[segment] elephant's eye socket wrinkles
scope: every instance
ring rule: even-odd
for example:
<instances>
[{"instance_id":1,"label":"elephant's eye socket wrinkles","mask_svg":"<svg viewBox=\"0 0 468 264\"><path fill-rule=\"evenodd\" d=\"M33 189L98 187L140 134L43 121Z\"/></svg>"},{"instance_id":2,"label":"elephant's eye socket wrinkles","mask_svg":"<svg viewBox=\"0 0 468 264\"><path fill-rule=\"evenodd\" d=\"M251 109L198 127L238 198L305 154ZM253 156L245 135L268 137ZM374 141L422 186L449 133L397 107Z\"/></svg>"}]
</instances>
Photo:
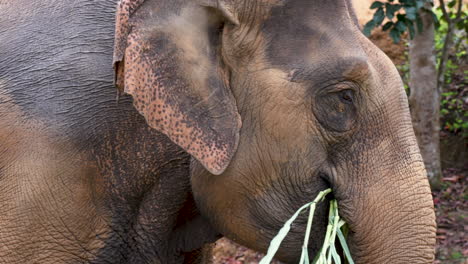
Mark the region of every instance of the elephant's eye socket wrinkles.
<instances>
[{"instance_id":1,"label":"elephant's eye socket wrinkles","mask_svg":"<svg viewBox=\"0 0 468 264\"><path fill-rule=\"evenodd\" d=\"M357 91L353 88L353 84L343 83L331 86L324 90L317 96L314 104L313 105L313 111L321 125L326 129L338 132L344 132L352 129L357 119L358 96Z\"/></svg>"}]
</instances>

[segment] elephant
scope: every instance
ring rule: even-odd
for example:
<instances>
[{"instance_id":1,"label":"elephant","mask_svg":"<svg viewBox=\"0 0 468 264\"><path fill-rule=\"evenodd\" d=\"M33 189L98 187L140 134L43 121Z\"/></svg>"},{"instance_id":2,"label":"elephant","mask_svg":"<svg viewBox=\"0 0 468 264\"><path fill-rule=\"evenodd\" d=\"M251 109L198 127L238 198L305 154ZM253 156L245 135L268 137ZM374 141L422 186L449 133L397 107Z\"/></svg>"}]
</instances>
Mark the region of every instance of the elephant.
<instances>
[{"instance_id":1,"label":"elephant","mask_svg":"<svg viewBox=\"0 0 468 264\"><path fill-rule=\"evenodd\" d=\"M340 215L349 225L348 243L355 263L433 263L435 241L435 217L430 188L412 127L406 95L399 74L389 58L368 40L361 32L350 0L94 0L70 1L48 0L0 1L0 263L197 263L207 259L204 248L223 236L263 253L286 220L302 205L313 200L320 191L331 187L333 193L317 206L308 249L311 255L318 253L325 234L330 199L337 199ZM307 218L305 214L299 216L276 256L281 261L294 264L299 259Z\"/></svg>"}]
</instances>

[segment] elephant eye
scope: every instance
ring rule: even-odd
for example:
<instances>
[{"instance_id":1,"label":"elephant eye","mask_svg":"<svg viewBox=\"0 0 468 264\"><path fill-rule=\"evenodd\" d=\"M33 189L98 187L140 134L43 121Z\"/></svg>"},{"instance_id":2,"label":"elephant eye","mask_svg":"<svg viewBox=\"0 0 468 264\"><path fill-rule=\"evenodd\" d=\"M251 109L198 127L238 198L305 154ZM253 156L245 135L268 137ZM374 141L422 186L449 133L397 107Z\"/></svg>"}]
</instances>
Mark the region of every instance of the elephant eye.
<instances>
[{"instance_id":1,"label":"elephant eye","mask_svg":"<svg viewBox=\"0 0 468 264\"><path fill-rule=\"evenodd\" d=\"M325 129L337 132L345 132L353 128L357 118L357 95L355 90L347 88L343 89L343 87L332 87L317 94L313 108L314 113L318 121Z\"/></svg>"},{"instance_id":2,"label":"elephant eye","mask_svg":"<svg viewBox=\"0 0 468 264\"><path fill-rule=\"evenodd\" d=\"M349 89L345 90L343 90L339 92L340 99L343 103L348 104L353 104L354 102L354 91Z\"/></svg>"}]
</instances>

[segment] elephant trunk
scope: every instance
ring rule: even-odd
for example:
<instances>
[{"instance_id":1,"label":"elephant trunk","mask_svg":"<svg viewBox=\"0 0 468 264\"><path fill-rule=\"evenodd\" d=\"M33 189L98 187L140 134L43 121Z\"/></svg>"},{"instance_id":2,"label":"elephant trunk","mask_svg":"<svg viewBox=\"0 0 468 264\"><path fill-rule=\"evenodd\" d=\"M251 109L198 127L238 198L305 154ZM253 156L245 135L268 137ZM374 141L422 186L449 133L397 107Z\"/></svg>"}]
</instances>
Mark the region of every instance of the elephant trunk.
<instances>
[{"instance_id":1,"label":"elephant trunk","mask_svg":"<svg viewBox=\"0 0 468 264\"><path fill-rule=\"evenodd\" d=\"M358 156L356 160L346 166L351 173L348 178L353 180L342 185L338 184L335 191L339 204L340 213L349 224L351 229L349 240L352 254L355 259L356 263L432 263L434 258L435 236L436 230L434 208L430 189L423 162L416 145L403 142L406 147L406 151L393 151L389 154L388 150L403 148L394 142L387 145L383 144L369 153Z\"/></svg>"},{"instance_id":2,"label":"elephant trunk","mask_svg":"<svg viewBox=\"0 0 468 264\"><path fill-rule=\"evenodd\" d=\"M426 180L421 179L425 173L422 163L418 162L419 172L411 173L404 178L400 175L390 175L402 178L396 182L399 186L391 186L395 183L383 180L366 190L362 190L356 212L359 220L352 221L351 226L352 230L350 240L353 255L357 263L432 263L434 255L435 237L435 216L429 187Z\"/></svg>"}]
</instances>

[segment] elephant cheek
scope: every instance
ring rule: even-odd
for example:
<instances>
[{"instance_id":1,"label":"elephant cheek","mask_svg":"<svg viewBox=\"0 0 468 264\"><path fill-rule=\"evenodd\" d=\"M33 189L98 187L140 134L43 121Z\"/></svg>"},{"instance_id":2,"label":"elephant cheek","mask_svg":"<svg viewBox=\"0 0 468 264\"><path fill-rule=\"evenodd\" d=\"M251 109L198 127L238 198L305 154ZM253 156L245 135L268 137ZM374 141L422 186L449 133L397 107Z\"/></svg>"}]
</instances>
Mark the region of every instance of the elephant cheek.
<instances>
[{"instance_id":1,"label":"elephant cheek","mask_svg":"<svg viewBox=\"0 0 468 264\"><path fill-rule=\"evenodd\" d=\"M196 204L203 216L207 218L210 223L214 226L217 231L239 242L240 238L244 241L257 241L256 233L246 229L252 225L247 221L248 217L246 213L247 195L243 189L235 182L232 181L232 177L228 177L230 169L229 166L226 172L220 175L213 175L206 170L198 161L192 158L191 167L191 181L192 191Z\"/></svg>"}]
</instances>

